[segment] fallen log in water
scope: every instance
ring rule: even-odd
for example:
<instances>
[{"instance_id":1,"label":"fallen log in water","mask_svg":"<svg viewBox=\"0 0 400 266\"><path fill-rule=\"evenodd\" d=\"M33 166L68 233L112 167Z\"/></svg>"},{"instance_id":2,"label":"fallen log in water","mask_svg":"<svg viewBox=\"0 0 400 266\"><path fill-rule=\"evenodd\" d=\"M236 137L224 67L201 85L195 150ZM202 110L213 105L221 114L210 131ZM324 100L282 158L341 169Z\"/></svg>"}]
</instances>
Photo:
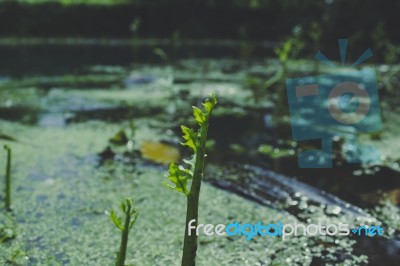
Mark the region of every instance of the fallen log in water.
<instances>
[{"instance_id":1,"label":"fallen log in water","mask_svg":"<svg viewBox=\"0 0 400 266\"><path fill-rule=\"evenodd\" d=\"M360 218L373 222L377 220L369 214L360 208L348 203L333 195L304 183L269 170L264 169L260 167L249 165L241 165L233 164L223 170L220 177L212 178L206 180L217 187L233 192L246 198L267 206L274 208L281 206L289 199L294 199L302 196L305 197L308 205L324 206L328 215L330 214L337 215L344 214L349 215L355 219ZM286 211L296 216L302 211L300 205L291 205Z\"/></svg>"},{"instance_id":2,"label":"fallen log in water","mask_svg":"<svg viewBox=\"0 0 400 266\"><path fill-rule=\"evenodd\" d=\"M326 215L328 216L332 215L337 216L345 215L348 219L359 222L363 221L382 224L384 228L388 228L383 221L379 221L374 217L355 205L350 204L331 194L294 179L260 167L249 165L230 164L221 171L212 171L215 172L220 172L221 176L205 179L211 184L222 189L235 193L243 197L263 205L286 212L294 216L299 220L304 222L304 215L299 215L312 206L316 206L323 207ZM369 258L369 265L397 265L400 258L400 247L399 232L398 228L391 238L377 237L351 237L357 241L353 251L358 254L367 254ZM284 204L288 201L295 201L300 198L307 203L305 206L301 204ZM320 265L324 264L322 261L318 264L318 257L314 265Z\"/></svg>"}]
</instances>

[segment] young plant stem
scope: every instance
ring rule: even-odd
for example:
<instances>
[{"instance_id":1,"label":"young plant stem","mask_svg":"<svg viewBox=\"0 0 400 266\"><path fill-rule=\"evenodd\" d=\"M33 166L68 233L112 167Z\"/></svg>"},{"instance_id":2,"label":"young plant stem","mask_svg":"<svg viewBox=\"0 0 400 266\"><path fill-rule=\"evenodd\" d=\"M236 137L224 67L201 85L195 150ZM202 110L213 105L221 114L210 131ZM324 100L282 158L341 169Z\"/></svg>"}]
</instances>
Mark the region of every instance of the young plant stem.
<instances>
[{"instance_id":1,"label":"young plant stem","mask_svg":"<svg viewBox=\"0 0 400 266\"><path fill-rule=\"evenodd\" d=\"M195 266L197 247L197 240L196 229L198 221L198 213L200 189L203 176L206 143L210 117L213 109L217 102L216 96L211 93L211 98L204 101L203 106L203 110L197 107L193 107L193 115L200 128L196 131L185 126L181 126L184 142L180 143L184 146L191 148L194 152L190 160L183 160L188 167L182 165L178 165L173 162L170 165L168 178L171 183L163 182L167 187L185 195L187 199L187 206L185 230L183 252L181 266ZM190 189L187 187L188 180L191 180L191 184Z\"/></svg>"},{"instance_id":2,"label":"young plant stem","mask_svg":"<svg viewBox=\"0 0 400 266\"><path fill-rule=\"evenodd\" d=\"M5 173L5 208L7 211L11 211L11 149L9 146L5 145L4 144L4 148L7 152L6 175Z\"/></svg>"},{"instance_id":3,"label":"young plant stem","mask_svg":"<svg viewBox=\"0 0 400 266\"><path fill-rule=\"evenodd\" d=\"M203 176L205 153L205 149L209 122L207 117L206 121L201 128L200 135L201 137L199 145L199 149L196 155L194 171L193 175L193 179L190 191L187 197L187 209L185 231L183 252L182 261L182 266L194 266L196 257L197 245L197 238L196 231L198 220L198 212L199 198L201 185L201 181ZM189 222L195 218L195 228L192 229L189 236L189 230L188 226Z\"/></svg>"},{"instance_id":4,"label":"young plant stem","mask_svg":"<svg viewBox=\"0 0 400 266\"><path fill-rule=\"evenodd\" d=\"M124 266L126 257L128 240L130 228L131 220L131 214L130 216L132 206L131 205L127 205L127 213L126 213L124 226L122 231L120 247L117 259L116 266Z\"/></svg>"},{"instance_id":5,"label":"young plant stem","mask_svg":"<svg viewBox=\"0 0 400 266\"><path fill-rule=\"evenodd\" d=\"M120 247L115 266L124 266L126 258L129 233L137 219L139 213L137 211L134 207L132 199L128 198L122 202L120 207L122 211L125 215L124 223L122 223L122 220L113 209L110 213L110 217L114 224L121 232L121 238Z\"/></svg>"},{"instance_id":6,"label":"young plant stem","mask_svg":"<svg viewBox=\"0 0 400 266\"><path fill-rule=\"evenodd\" d=\"M279 117L285 114L286 107L285 106L287 102L286 87L285 81L287 77L288 67L288 60L284 60L283 62L282 60L282 73L279 84L278 99L279 100L278 105L278 109L277 107L278 113L278 117Z\"/></svg>"}]
</instances>

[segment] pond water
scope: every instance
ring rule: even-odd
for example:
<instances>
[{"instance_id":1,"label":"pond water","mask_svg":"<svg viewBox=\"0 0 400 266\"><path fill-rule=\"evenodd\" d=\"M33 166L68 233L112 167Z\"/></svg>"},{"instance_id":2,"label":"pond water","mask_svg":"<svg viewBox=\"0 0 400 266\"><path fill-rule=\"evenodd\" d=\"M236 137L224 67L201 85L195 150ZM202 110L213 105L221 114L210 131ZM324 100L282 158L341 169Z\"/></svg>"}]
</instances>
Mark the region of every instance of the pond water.
<instances>
[{"instance_id":1,"label":"pond water","mask_svg":"<svg viewBox=\"0 0 400 266\"><path fill-rule=\"evenodd\" d=\"M197 104L212 91L218 95L219 103L211 121L205 183L201 191L200 223L224 223L237 221L313 221L346 222L350 224L378 223L387 228L387 235L378 239L336 238L323 235L315 238L295 237L284 242L275 238L259 238L249 241L239 238L199 237L198 265L321 265L330 264L361 265L367 261L375 265L394 265L400 258L398 193L400 186L398 163L399 153L387 148L384 141L397 140L398 129L391 118L385 121L389 129L377 142L367 136L365 141L378 147L388 158L380 165L371 167L360 164L348 164L337 158L340 167L327 170L300 169L297 165L296 149L298 144L292 141L288 122L278 123L272 118L277 107L277 91L272 88L259 95L257 89L277 71L280 62L265 57L271 54L271 47L255 47L252 53L245 53L250 49L240 45L226 46L191 46L178 49L163 46L135 47L120 45L31 45L0 48L0 140L13 148L13 212L9 215L1 208L0 233L11 232L10 237L0 241L0 265L113 265L119 242L119 231L115 229L106 214L128 196L135 200L140 216L131 233L127 264L142 265L179 265L184 228L185 198L162 186L169 154L184 158L188 154L180 145L180 124L194 126L190 107ZM312 62L294 61L291 66L292 75L311 75ZM0 165L5 165L6 156L0 156ZM337 144L337 152L343 147L340 139ZM390 106L382 105L384 113ZM120 131L124 137L117 137Z\"/></svg>"}]
</instances>

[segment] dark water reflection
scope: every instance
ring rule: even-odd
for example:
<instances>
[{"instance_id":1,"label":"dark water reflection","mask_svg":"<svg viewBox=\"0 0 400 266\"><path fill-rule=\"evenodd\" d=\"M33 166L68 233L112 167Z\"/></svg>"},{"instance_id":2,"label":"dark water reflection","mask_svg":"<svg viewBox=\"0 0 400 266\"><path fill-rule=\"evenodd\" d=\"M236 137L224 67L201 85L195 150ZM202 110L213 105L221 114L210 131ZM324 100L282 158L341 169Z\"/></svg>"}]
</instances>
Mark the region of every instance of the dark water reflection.
<instances>
[{"instance_id":1,"label":"dark water reflection","mask_svg":"<svg viewBox=\"0 0 400 266\"><path fill-rule=\"evenodd\" d=\"M111 65L126 66L135 63L163 63L163 59L159 56L155 54L154 49L161 48L167 55L170 61L185 58L238 58L238 56L245 56L249 59L264 57L273 55L272 49L270 44L260 44L218 43L214 45L211 43L202 43L198 45L194 42L186 46L176 46L165 44L158 45L156 42L151 45L142 45L114 44L112 42L107 45L88 44L82 45L67 44L65 45L58 44L50 45L18 45L14 46L4 45L0 46L0 79L6 77L15 77L39 75L56 75L68 73L73 73L85 67L96 65Z\"/></svg>"}]
</instances>

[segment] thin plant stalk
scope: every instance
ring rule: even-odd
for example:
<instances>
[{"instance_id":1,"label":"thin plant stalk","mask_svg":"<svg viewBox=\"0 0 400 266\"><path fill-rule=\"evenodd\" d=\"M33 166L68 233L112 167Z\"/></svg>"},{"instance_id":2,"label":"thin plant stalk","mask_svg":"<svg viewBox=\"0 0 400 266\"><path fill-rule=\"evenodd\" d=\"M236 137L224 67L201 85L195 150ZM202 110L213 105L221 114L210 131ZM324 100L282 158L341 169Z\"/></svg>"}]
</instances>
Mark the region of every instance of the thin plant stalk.
<instances>
[{"instance_id":1,"label":"thin plant stalk","mask_svg":"<svg viewBox=\"0 0 400 266\"><path fill-rule=\"evenodd\" d=\"M12 154L10 146L4 145L4 148L7 152L7 161L6 165L5 182L5 208L7 211L11 211L11 152Z\"/></svg>"},{"instance_id":2,"label":"thin plant stalk","mask_svg":"<svg viewBox=\"0 0 400 266\"><path fill-rule=\"evenodd\" d=\"M194 266L195 264L197 248L197 242L196 229L198 221L198 211L201 182L203 177L204 163L206 154L205 151L209 121L212 111L217 102L215 95L211 95L211 98L206 100L203 104L203 110L197 107L193 107L193 114L196 121L200 127L197 131L181 125L183 136L185 142L181 144L188 147L193 150L193 154L191 160L183 160L189 167L172 163L169 168L169 173L168 180L174 184L172 185L166 182L164 184L168 187L173 189L185 195L187 199L187 206L185 230L183 251L182 260L182 266ZM191 186L189 191L187 184L190 179L192 180ZM189 226L189 224L194 222L194 225Z\"/></svg>"},{"instance_id":3,"label":"thin plant stalk","mask_svg":"<svg viewBox=\"0 0 400 266\"><path fill-rule=\"evenodd\" d=\"M124 223L122 225L122 220L118 217L114 211L111 211L110 216L111 220L113 221L115 225L121 232L121 239L120 246L115 266L124 266L126 258L128 241L129 239L129 232L136 221L138 214L136 210L133 205L133 201L131 199L127 199L121 203L121 209L125 215Z\"/></svg>"},{"instance_id":4,"label":"thin plant stalk","mask_svg":"<svg viewBox=\"0 0 400 266\"><path fill-rule=\"evenodd\" d=\"M127 248L129 233L129 226L131 218L131 216L129 215L125 215L125 219L124 228L122 231L120 247L120 251L119 251L117 259L116 266L124 266L126 258ZM131 206L128 207L128 212L130 212L131 208Z\"/></svg>"},{"instance_id":5,"label":"thin plant stalk","mask_svg":"<svg viewBox=\"0 0 400 266\"><path fill-rule=\"evenodd\" d=\"M204 166L205 150L208 128L209 123L207 118L207 120L201 128L200 136L201 136L200 142L199 149L196 155L195 168L194 167L193 179L189 195L187 197L187 211L186 218L184 244L182 260L182 266L195 266L195 261L197 249L197 237L195 228L191 231L189 236L189 230L188 226L190 221L194 219L195 221L195 227L197 227L198 217L198 212L199 198L201 185L201 181L203 177Z\"/></svg>"}]
</instances>

